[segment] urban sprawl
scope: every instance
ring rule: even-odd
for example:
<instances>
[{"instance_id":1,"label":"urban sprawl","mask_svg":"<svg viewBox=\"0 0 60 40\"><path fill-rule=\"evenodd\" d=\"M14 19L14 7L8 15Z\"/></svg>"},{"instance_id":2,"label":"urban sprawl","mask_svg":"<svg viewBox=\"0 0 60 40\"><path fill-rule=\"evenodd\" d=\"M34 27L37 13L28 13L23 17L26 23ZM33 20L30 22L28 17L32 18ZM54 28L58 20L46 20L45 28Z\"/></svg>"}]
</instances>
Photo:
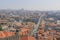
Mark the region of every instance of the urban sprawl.
<instances>
[{"instance_id":1,"label":"urban sprawl","mask_svg":"<svg viewBox=\"0 0 60 40\"><path fill-rule=\"evenodd\" d=\"M0 40L60 40L60 11L59 10L57 11L39 11L37 10L35 11L31 10L33 11L29 10L26 10L22 9L18 10L14 10L8 9L10 10L5 9L1 9L3 10L0 10Z\"/></svg>"}]
</instances>

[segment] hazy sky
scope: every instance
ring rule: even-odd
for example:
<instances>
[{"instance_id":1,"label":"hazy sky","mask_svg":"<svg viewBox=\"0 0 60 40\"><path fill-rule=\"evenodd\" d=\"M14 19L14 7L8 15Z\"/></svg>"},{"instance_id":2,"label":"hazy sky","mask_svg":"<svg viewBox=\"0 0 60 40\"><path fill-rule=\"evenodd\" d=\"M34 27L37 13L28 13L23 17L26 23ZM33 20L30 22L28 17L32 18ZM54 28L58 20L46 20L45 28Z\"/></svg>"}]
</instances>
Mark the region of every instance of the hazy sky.
<instances>
[{"instance_id":1,"label":"hazy sky","mask_svg":"<svg viewBox=\"0 0 60 40\"><path fill-rule=\"evenodd\" d=\"M60 10L60 0L0 0L0 9L8 9L6 8L11 9L19 9L23 8L29 10Z\"/></svg>"}]
</instances>

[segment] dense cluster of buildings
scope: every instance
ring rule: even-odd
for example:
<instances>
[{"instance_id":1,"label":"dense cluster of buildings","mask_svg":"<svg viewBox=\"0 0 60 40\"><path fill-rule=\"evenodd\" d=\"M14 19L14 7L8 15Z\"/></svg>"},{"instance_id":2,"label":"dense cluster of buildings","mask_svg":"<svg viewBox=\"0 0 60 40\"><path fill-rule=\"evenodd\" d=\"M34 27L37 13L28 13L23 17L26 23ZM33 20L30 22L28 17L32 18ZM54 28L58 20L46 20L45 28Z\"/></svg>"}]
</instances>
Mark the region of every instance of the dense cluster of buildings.
<instances>
[{"instance_id":1,"label":"dense cluster of buildings","mask_svg":"<svg viewBox=\"0 0 60 40\"><path fill-rule=\"evenodd\" d=\"M58 14L58 17L57 14L57 12L47 11L31 11L23 10L19 10L15 11L17 10L11 11L8 10L7 12L7 10L3 11L4 10L0 11L0 39L3 40L59 40L60 38L60 18L59 18L60 14L59 14L60 12L58 12L59 16ZM37 31L37 34L36 35L32 35L32 36L30 35L31 33L32 28L34 31L35 27L34 29L35 25L39 22L37 21L41 21L40 22L39 27ZM42 15L44 16L40 19L42 20L39 20L40 15L41 16Z\"/></svg>"}]
</instances>

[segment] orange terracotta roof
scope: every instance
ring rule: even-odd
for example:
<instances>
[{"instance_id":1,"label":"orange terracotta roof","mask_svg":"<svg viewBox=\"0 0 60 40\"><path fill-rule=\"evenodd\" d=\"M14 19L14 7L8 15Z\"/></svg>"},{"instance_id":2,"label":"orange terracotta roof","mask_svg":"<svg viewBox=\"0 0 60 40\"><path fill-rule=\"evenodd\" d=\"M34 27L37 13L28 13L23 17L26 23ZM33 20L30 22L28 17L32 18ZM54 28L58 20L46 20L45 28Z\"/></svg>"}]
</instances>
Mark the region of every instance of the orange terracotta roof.
<instances>
[{"instance_id":1,"label":"orange terracotta roof","mask_svg":"<svg viewBox=\"0 0 60 40\"><path fill-rule=\"evenodd\" d=\"M2 32L4 31L0 31L0 38L5 38L7 36Z\"/></svg>"},{"instance_id":2,"label":"orange terracotta roof","mask_svg":"<svg viewBox=\"0 0 60 40\"><path fill-rule=\"evenodd\" d=\"M30 29L24 28L22 28L21 31L23 32L28 30Z\"/></svg>"},{"instance_id":3,"label":"orange terracotta roof","mask_svg":"<svg viewBox=\"0 0 60 40\"><path fill-rule=\"evenodd\" d=\"M36 40L34 37L30 36L25 36L20 39L21 40Z\"/></svg>"},{"instance_id":4,"label":"orange terracotta roof","mask_svg":"<svg viewBox=\"0 0 60 40\"><path fill-rule=\"evenodd\" d=\"M23 35L28 34L29 29L25 28L22 28L20 32L20 35Z\"/></svg>"},{"instance_id":5,"label":"orange terracotta roof","mask_svg":"<svg viewBox=\"0 0 60 40\"><path fill-rule=\"evenodd\" d=\"M3 38L11 36L15 34L16 33L12 32L0 31L0 38Z\"/></svg>"},{"instance_id":6,"label":"orange terracotta roof","mask_svg":"<svg viewBox=\"0 0 60 40\"><path fill-rule=\"evenodd\" d=\"M3 33L7 36L11 36L14 35L14 32L5 32Z\"/></svg>"}]
</instances>

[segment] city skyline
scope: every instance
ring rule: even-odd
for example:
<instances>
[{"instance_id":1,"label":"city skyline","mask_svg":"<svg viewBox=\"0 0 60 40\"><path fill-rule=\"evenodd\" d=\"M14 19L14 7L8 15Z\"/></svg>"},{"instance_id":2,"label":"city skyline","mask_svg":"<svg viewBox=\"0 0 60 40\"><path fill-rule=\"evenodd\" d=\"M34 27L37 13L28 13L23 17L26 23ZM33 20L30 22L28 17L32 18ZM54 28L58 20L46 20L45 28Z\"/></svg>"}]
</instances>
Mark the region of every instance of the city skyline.
<instances>
[{"instance_id":1,"label":"city skyline","mask_svg":"<svg viewBox=\"0 0 60 40\"><path fill-rule=\"evenodd\" d=\"M22 8L28 10L60 10L60 0L0 0L0 9L21 9Z\"/></svg>"}]
</instances>

